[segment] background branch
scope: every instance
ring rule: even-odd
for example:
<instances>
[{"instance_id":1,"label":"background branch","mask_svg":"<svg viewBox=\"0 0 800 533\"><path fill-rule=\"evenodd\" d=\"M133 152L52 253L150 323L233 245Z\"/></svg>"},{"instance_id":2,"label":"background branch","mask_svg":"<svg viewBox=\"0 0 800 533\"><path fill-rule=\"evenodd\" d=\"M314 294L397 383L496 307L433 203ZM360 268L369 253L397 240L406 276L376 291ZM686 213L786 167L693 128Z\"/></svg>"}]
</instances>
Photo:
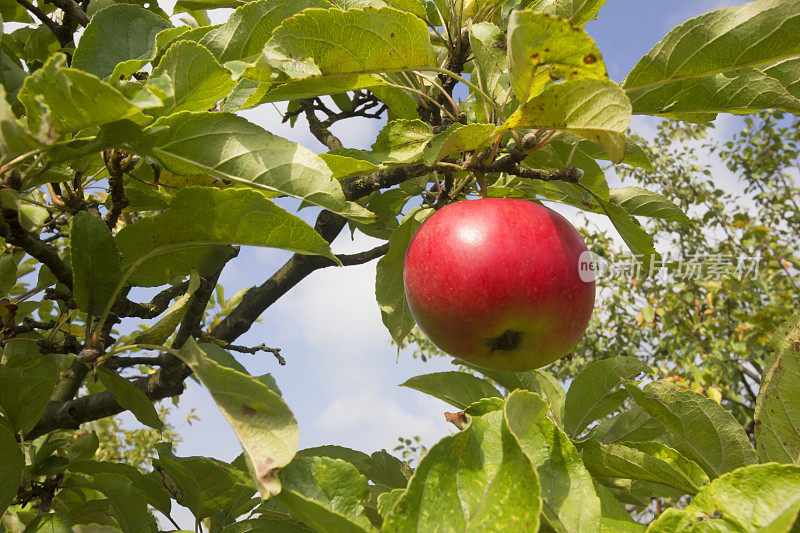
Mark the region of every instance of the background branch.
<instances>
[{"instance_id":1,"label":"background branch","mask_svg":"<svg viewBox=\"0 0 800 533\"><path fill-rule=\"evenodd\" d=\"M247 331L264 311L308 275L318 269L335 265L333 261L325 257L294 254L285 264L260 286L251 288L231 313L210 332L211 337L230 343ZM24 438L32 439L58 429L77 428L80 424L120 413L124 410L109 391L104 391L72 400L50 403L41 419ZM188 367L172 355L161 354L161 367L157 372L133 381L134 385L143 390L152 401L182 394L184 387L183 382L190 374ZM383 170L352 180L342 185L346 198L351 201L365 196L376 190L389 187L431 171L427 166L419 164ZM192 301L172 346L178 348L192 335L197 333L206 306L219 274L214 277L207 279L192 297ZM331 243L346 225L346 218L323 209L318 216L314 228L327 241ZM359 264L380 256L389 248L386 244L357 254L339 256L350 264Z\"/></svg>"}]
</instances>

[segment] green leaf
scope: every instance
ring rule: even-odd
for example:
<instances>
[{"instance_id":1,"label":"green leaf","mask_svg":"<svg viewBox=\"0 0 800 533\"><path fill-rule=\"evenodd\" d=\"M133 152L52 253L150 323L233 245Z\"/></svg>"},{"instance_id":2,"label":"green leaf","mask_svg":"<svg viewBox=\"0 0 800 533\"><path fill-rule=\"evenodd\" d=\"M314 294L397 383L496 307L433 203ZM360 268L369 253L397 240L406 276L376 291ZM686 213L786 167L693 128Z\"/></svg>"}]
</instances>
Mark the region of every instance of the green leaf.
<instances>
[{"instance_id":1,"label":"green leaf","mask_svg":"<svg viewBox=\"0 0 800 533\"><path fill-rule=\"evenodd\" d=\"M25 533L71 533L75 531L72 526L76 525L69 519L56 513L48 513L37 516L34 520L29 523L25 529Z\"/></svg>"},{"instance_id":2,"label":"green leaf","mask_svg":"<svg viewBox=\"0 0 800 533\"><path fill-rule=\"evenodd\" d=\"M419 70L438 65L430 40L427 25L413 14L386 7L377 9L368 7L344 11L337 9L309 9L284 21L274 32L255 65L245 70L244 77L267 82L275 82L287 78L301 79L316 76L339 76Z\"/></svg>"},{"instance_id":3,"label":"green leaf","mask_svg":"<svg viewBox=\"0 0 800 533\"><path fill-rule=\"evenodd\" d=\"M139 492L130 480L110 473L102 473L94 476L90 487L101 492L108 497L110 504L110 513L116 520L124 531L158 532L159 529L154 518L149 512L145 495Z\"/></svg>"},{"instance_id":4,"label":"green leaf","mask_svg":"<svg viewBox=\"0 0 800 533\"><path fill-rule=\"evenodd\" d=\"M297 422L289 409L280 397L264 384L235 370L224 367L209 359L191 338L180 351L181 357L198 376L209 391L224 415L235 431L243 448L252 477L263 497L279 494L281 486L277 476L278 471L290 461L296 452L299 436Z\"/></svg>"},{"instance_id":5,"label":"green leaf","mask_svg":"<svg viewBox=\"0 0 800 533\"><path fill-rule=\"evenodd\" d=\"M491 124L454 124L446 130L432 138L424 150L423 160L427 165L431 165L453 154L475 150L487 142L497 127Z\"/></svg>"},{"instance_id":6,"label":"green leaf","mask_svg":"<svg viewBox=\"0 0 800 533\"><path fill-rule=\"evenodd\" d=\"M152 58L157 34L163 30L173 27L169 21L142 7L131 3L113 4L97 12L91 19L80 39L72 60L72 68L83 70L102 79L110 76L118 64L130 60L148 61Z\"/></svg>"},{"instance_id":7,"label":"green leaf","mask_svg":"<svg viewBox=\"0 0 800 533\"><path fill-rule=\"evenodd\" d=\"M565 392L553 375L546 371L538 369L522 372L500 372L481 368L459 361L459 363L479 372L491 379L506 389L508 394L520 388L537 394L548 402L550 417L559 427L563 428Z\"/></svg>"},{"instance_id":8,"label":"green leaf","mask_svg":"<svg viewBox=\"0 0 800 533\"><path fill-rule=\"evenodd\" d=\"M603 211L609 218L616 229L631 251L642 264L644 269L641 273L641 277L646 277L649 273L653 260L657 260L661 256L655 251L653 237L642 228L635 219L632 218L624 208L599 198L595 198Z\"/></svg>"},{"instance_id":9,"label":"green leaf","mask_svg":"<svg viewBox=\"0 0 800 533\"><path fill-rule=\"evenodd\" d=\"M333 179L325 163L309 150L300 145L271 134L262 128L230 113L210 112L183 112L159 119L148 130L147 145L139 148L156 158L170 170L178 175L209 174L219 179L233 181L295 197L346 216L369 219L371 214L356 204L346 201L339 182Z\"/></svg>"},{"instance_id":10,"label":"green leaf","mask_svg":"<svg viewBox=\"0 0 800 533\"><path fill-rule=\"evenodd\" d=\"M56 133L65 133L126 119L140 125L148 123L151 119L143 114L141 110L116 89L95 76L73 68L65 68L65 57L62 53L51 56L44 66L27 77L17 97L25 106L29 130L38 131L42 124L43 115L42 104L49 110L49 117Z\"/></svg>"},{"instance_id":11,"label":"green leaf","mask_svg":"<svg viewBox=\"0 0 800 533\"><path fill-rule=\"evenodd\" d=\"M405 489L399 488L388 492L382 493L378 498L378 509L380 516L385 517L392 510L399 499L405 493Z\"/></svg>"},{"instance_id":12,"label":"green leaf","mask_svg":"<svg viewBox=\"0 0 800 533\"><path fill-rule=\"evenodd\" d=\"M390 87L382 87L388 84L377 76L368 74L358 74L340 77L307 78L278 84L264 83L258 84L256 89L246 96L244 103L239 104L235 109L244 109L254 107L260 104L288 100L293 101L299 99L308 98L330 94L336 94L363 89L369 89L376 93L378 89L394 89ZM258 83L244 77L240 83ZM414 111L410 119L418 116L414 106Z\"/></svg>"},{"instance_id":13,"label":"green leaf","mask_svg":"<svg viewBox=\"0 0 800 533\"><path fill-rule=\"evenodd\" d=\"M296 455L306 457L319 456L342 460L352 464L369 480L376 484L391 488L405 488L411 471L407 463L391 455L384 450L374 452L371 456L359 451L344 447L333 445L327 445L299 450Z\"/></svg>"},{"instance_id":14,"label":"green leaf","mask_svg":"<svg viewBox=\"0 0 800 533\"><path fill-rule=\"evenodd\" d=\"M507 41L509 73L514 92L518 100L523 103L540 94L547 84L556 79L575 80L589 79L605 82L609 79L599 48L587 33L564 19L527 9L513 11L509 20Z\"/></svg>"},{"instance_id":15,"label":"green leaf","mask_svg":"<svg viewBox=\"0 0 800 533\"><path fill-rule=\"evenodd\" d=\"M28 74L22 67L19 60L13 53L0 46L0 83L4 88L8 95L10 102L15 110L21 110L22 108L17 99L17 94Z\"/></svg>"},{"instance_id":16,"label":"green leaf","mask_svg":"<svg viewBox=\"0 0 800 533\"><path fill-rule=\"evenodd\" d=\"M414 321L406 300L403 279L403 264L407 248L413 235L425 217L431 214L434 210L427 208L410 214L392 234L389 240L389 250L378 262L376 268L376 299L380 308L383 322L395 342L400 343L408 334L414 326Z\"/></svg>"},{"instance_id":17,"label":"green leaf","mask_svg":"<svg viewBox=\"0 0 800 533\"><path fill-rule=\"evenodd\" d=\"M17 283L17 259L13 256L9 254L3 254L0 258L0 296L5 297L11 288Z\"/></svg>"},{"instance_id":18,"label":"green leaf","mask_svg":"<svg viewBox=\"0 0 800 533\"><path fill-rule=\"evenodd\" d=\"M463 372L439 372L420 375L409 379L401 385L425 393L448 403L460 409L464 409L473 403L483 398L492 397L502 398L500 392L488 381L479 377Z\"/></svg>"},{"instance_id":19,"label":"green leaf","mask_svg":"<svg viewBox=\"0 0 800 533\"><path fill-rule=\"evenodd\" d=\"M595 481L594 486L601 503L601 516L600 533L641 533L645 531L645 526L634 521L626 510L607 487Z\"/></svg>"},{"instance_id":20,"label":"green leaf","mask_svg":"<svg viewBox=\"0 0 800 533\"><path fill-rule=\"evenodd\" d=\"M432 145L432 141L435 137L429 125L418 119L412 120L398 119L389 122L382 128L370 150L362 150L342 148L320 155L329 166L333 165L334 175L338 179L385 168L422 161L423 155Z\"/></svg>"},{"instance_id":21,"label":"green leaf","mask_svg":"<svg viewBox=\"0 0 800 533\"><path fill-rule=\"evenodd\" d=\"M114 239L107 225L100 219L83 211L75 216L70 224L71 254L70 258L73 272L74 295L78 308L95 316L100 316L114 294L121 277L120 259Z\"/></svg>"},{"instance_id":22,"label":"green leaf","mask_svg":"<svg viewBox=\"0 0 800 533\"><path fill-rule=\"evenodd\" d=\"M525 159L525 164L532 168L541 168L562 169L568 166L573 166L582 170L584 175L579 178L578 184L559 180L546 181L521 179L518 188L532 194L531 198L535 199L543 195L558 201L564 201L585 209L594 207L593 194L605 200L609 198L609 187L603 170L595 160L578 148L573 151L576 143L586 143L570 135L563 140L552 140L545 146L535 151Z\"/></svg>"},{"instance_id":23,"label":"green leaf","mask_svg":"<svg viewBox=\"0 0 800 533\"><path fill-rule=\"evenodd\" d=\"M69 444L66 450L67 456L70 463L73 463L77 461L90 460L93 458L99 446L99 439L94 430L79 437Z\"/></svg>"},{"instance_id":24,"label":"green leaf","mask_svg":"<svg viewBox=\"0 0 800 533\"><path fill-rule=\"evenodd\" d=\"M574 25L581 27L587 24L590 20L595 19L598 12L607 0L534 0L527 5L528 9L562 17L569 20Z\"/></svg>"},{"instance_id":25,"label":"green leaf","mask_svg":"<svg viewBox=\"0 0 800 533\"><path fill-rule=\"evenodd\" d=\"M244 0L178 0L173 10L173 14L184 12L188 12L196 10L203 10L227 8L236 8L246 3Z\"/></svg>"},{"instance_id":26,"label":"green leaf","mask_svg":"<svg viewBox=\"0 0 800 533\"><path fill-rule=\"evenodd\" d=\"M621 356L595 361L584 367L575 377L566 393L565 408L565 429L571 436L576 437L592 422L611 414L619 408L628 395L626 390L619 388L622 378L632 378L643 372L649 372L651 368L635 357Z\"/></svg>"},{"instance_id":27,"label":"green leaf","mask_svg":"<svg viewBox=\"0 0 800 533\"><path fill-rule=\"evenodd\" d=\"M779 465L774 463L748 466L726 474L712 482L684 509L670 508L651 524L646 532L651 533L699 532L704 531L735 532L755 531L788 533L794 530L793 526L800 510L800 467L793 465Z\"/></svg>"},{"instance_id":28,"label":"green leaf","mask_svg":"<svg viewBox=\"0 0 800 533\"><path fill-rule=\"evenodd\" d=\"M49 400L58 378L58 366L52 355L40 355L35 344L36 349L33 355L21 354L11 363L6 352L6 363L0 366L0 408L15 432L28 433L41 417Z\"/></svg>"},{"instance_id":29,"label":"green leaf","mask_svg":"<svg viewBox=\"0 0 800 533\"><path fill-rule=\"evenodd\" d=\"M328 8L332 5L326 0L260 0L240 5L228 19L226 23L208 33L200 40L200 44L212 52L221 63L234 60L244 60L255 57L260 54L275 29L287 18L308 8Z\"/></svg>"},{"instance_id":30,"label":"green leaf","mask_svg":"<svg viewBox=\"0 0 800 533\"><path fill-rule=\"evenodd\" d=\"M230 72L219 64L213 55L204 47L191 41L179 41L171 46L162 57L148 81L148 86L167 93L161 98L166 106L158 109L158 114L169 114L181 111L204 111L211 108L231 91L235 85Z\"/></svg>"},{"instance_id":31,"label":"green leaf","mask_svg":"<svg viewBox=\"0 0 800 533\"><path fill-rule=\"evenodd\" d=\"M626 145L624 158L622 159L621 163L645 169L654 172L655 170L646 151L629 137L623 136ZM589 141L581 140L577 148L591 158L603 160L610 160L611 158L601 145Z\"/></svg>"},{"instance_id":32,"label":"green leaf","mask_svg":"<svg viewBox=\"0 0 800 533\"><path fill-rule=\"evenodd\" d=\"M390 122L382 128L372 146L371 151L365 154L377 163L388 163L405 164L421 160L422 155L427 145L435 137L429 125L420 120L408 120L400 119Z\"/></svg>"},{"instance_id":33,"label":"green leaf","mask_svg":"<svg viewBox=\"0 0 800 533\"><path fill-rule=\"evenodd\" d=\"M734 469L754 463L757 459L754 451L744 430L729 412L713 400L693 391L681 389L670 383L655 381L640 389L631 382L626 383L626 388L635 402L665 427L676 440L675 447L688 458L695 460L712 479Z\"/></svg>"},{"instance_id":34,"label":"green leaf","mask_svg":"<svg viewBox=\"0 0 800 533\"><path fill-rule=\"evenodd\" d=\"M151 344L160 345L164 343L180 324L183 317L188 309L189 302L193 294L200 287L200 278L196 271L193 270L190 278L188 287L185 293L171 306L167 310L157 323L150 327L140 334L135 337L134 344Z\"/></svg>"},{"instance_id":35,"label":"green leaf","mask_svg":"<svg viewBox=\"0 0 800 533\"><path fill-rule=\"evenodd\" d=\"M800 76L798 76L798 69L800 69L800 58L793 58L780 60L768 66L761 69L765 74L779 81L788 92L796 98L800 98Z\"/></svg>"},{"instance_id":36,"label":"green leaf","mask_svg":"<svg viewBox=\"0 0 800 533\"><path fill-rule=\"evenodd\" d=\"M691 225L691 221L680 208L667 198L657 193L638 187L629 187L610 189L610 201L624 208L631 215L661 218L665 220L678 222Z\"/></svg>"},{"instance_id":37,"label":"green leaf","mask_svg":"<svg viewBox=\"0 0 800 533\"><path fill-rule=\"evenodd\" d=\"M615 163L623 160L626 144L622 134L629 125L631 113L630 103L622 90L614 82L594 80L563 81L549 87L541 94L526 102L509 118L503 127L507 129L552 129L565 131L600 144Z\"/></svg>"},{"instance_id":38,"label":"green leaf","mask_svg":"<svg viewBox=\"0 0 800 533\"><path fill-rule=\"evenodd\" d=\"M650 416L647 412L635 405L613 417L602 420L591 435L604 444L609 444L621 441L643 441L654 440L664 433L664 427Z\"/></svg>"},{"instance_id":39,"label":"green leaf","mask_svg":"<svg viewBox=\"0 0 800 533\"><path fill-rule=\"evenodd\" d=\"M163 484L178 503L188 508L198 520L214 515L234 502L238 501L244 496L250 497L255 491L246 474L228 464L206 457L175 457L168 443L158 443L156 447L159 457L153 460L153 465L160 476Z\"/></svg>"},{"instance_id":40,"label":"green leaf","mask_svg":"<svg viewBox=\"0 0 800 533\"><path fill-rule=\"evenodd\" d=\"M149 504L164 514L169 514L171 507L170 494L166 491L158 474L154 473L144 474L139 470L131 465L106 461L81 460L71 461L68 466L69 471L95 476L99 474L109 474L115 477L127 479L141 494L145 495Z\"/></svg>"},{"instance_id":41,"label":"green leaf","mask_svg":"<svg viewBox=\"0 0 800 533\"><path fill-rule=\"evenodd\" d=\"M770 78L758 69L800 54L800 42L790 37L800 32L800 5L782 0L763 0L738 6L720 9L695 18L673 29L635 66L621 86L629 96L635 113L658 114L692 119L692 115L701 121L713 118L713 113L728 111L746 112L773 107L797 112L800 104L775 78Z\"/></svg>"},{"instance_id":42,"label":"green leaf","mask_svg":"<svg viewBox=\"0 0 800 533\"><path fill-rule=\"evenodd\" d=\"M205 352L206 356L222 366L236 370L246 375L251 375L241 363L237 361L233 355L216 344L210 343L200 343L199 347ZM278 390L273 389L273 391L280 395ZM195 376L192 376L195 380L199 382Z\"/></svg>"},{"instance_id":43,"label":"green leaf","mask_svg":"<svg viewBox=\"0 0 800 533\"><path fill-rule=\"evenodd\" d=\"M756 403L754 419L757 450L762 462L774 461L784 463L800 464L800 393L797 386L800 381L800 312L781 326L771 339L772 354L765 367Z\"/></svg>"},{"instance_id":44,"label":"green leaf","mask_svg":"<svg viewBox=\"0 0 800 533\"><path fill-rule=\"evenodd\" d=\"M500 81L508 76L503 73L506 66L505 33L497 26L489 22L482 22L470 26L470 44L475 60L476 72L479 85L486 93L497 101L502 101L505 96L508 80ZM481 106L477 105L479 111Z\"/></svg>"},{"instance_id":45,"label":"green leaf","mask_svg":"<svg viewBox=\"0 0 800 533\"><path fill-rule=\"evenodd\" d=\"M31 19L26 9L20 4L12 0L2 0L0 3L0 20L4 22L17 22L30 23Z\"/></svg>"},{"instance_id":46,"label":"green leaf","mask_svg":"<svg viewBox=\"0 0 800 533\"><path fill-rule=\"evenodd\" d=\"M520 408L508 415L502 410L493 410L481 416L472 416L470 425L461 432L444 438L434 445L421 460L406 490L385 517L383 529L389 531L538 531L541 506L541 490L536 472L530 460L523 452L517 439L510 429L517 419L526 416L528 420L543 416L546 411L546 405L541 399L533 414Z\"/></svg>"},{"instance_id":47,"label":"green leaf","mask_svg":"<svg viewBox=\"0 0 800 533\"><path fill-rule=\"evenodd\" d=\"M549 418L542 418L543 411L548 408L540 397L530 392L519 390L510 394L506 401L505 412L509 428L518 440L522 449L537 470L542 489L543 515L553 530L561 532L595 532L599 530L601 512L600 501L595 491L592 479L583 464L577 450L565 433L558 428Z\"/></svg>"},{"instance_id":48,"label":"green leaf","mask_svg":"<svg viewBox=\"0 0 800 533\"><path fill-rule=\"evenodd\" d=\"M385 450L379 450L371 454L367 462L367 466L362 472L369 480L376 484L391 488L405 488L412 473L408 463L390 454Z\"/></svg>"},{"instance_id":49,"label":"green leaf","mask_svg":"<svg viewBox=\"0 0 800 533\"><path fill-rule=\"evenodd\" d=\"M97 375L103 384L114 396L119 405L126 409L131 411L140 422L156 429L162 429L163 423L160 419L152 402L147 396L143 390L135 386L131 381L120 376L113 371L103 366L96 368Z\"/></svg>"},{"instance_id":50,"label":"green leaf","mask_svg":"<svg viewBox=\"0 0 800 533\"><path fill-rule=\"evenodd\" d=\"M179 190L166 210L124 228L118 233L116 241L123 258L122 263L124 271L133 270L129 281L138 285L155 286L167 283L175 277L188 275L194 267L202 276L209 275L219 267L221 262L231 257L230 244L261 246L280 248L306 254L317 254L333 259L333 255L327 242L300 218L285 211L258 192L246 189L219 190L213 187L188 187Z\"/></svg>"},{"instance_id":51,"label":"green leaf","mask_svg":"<svg viewBox=\"0 0 800 533\"><path fill-rule=\"evenodd\" d=\"M634 113L660 116L698 122L705 122L714 118L716 113L725 112L740 114L748 114L764 109L776 109L796 114L800 112L800 99L790 94L780 82L758 70L753 68L739 70L733 77L723 74L714 74L700 80L692 79L666 84L660 90L646 93L633 91L629 91Z\"/></svg>"},{"instance_id":52,"label":"green leaf","mask_svg":"<svg viewBox=\"0 0 800 533\"><path fill-rule=\"evenodd\" d=\"M49 217L49 212L45 209L36 205L31 204L16 191L12 189L7 188L0 191L0 205L5 208L16 210L20 224L26 231L38 231L42 225Z\"/></svg>"},{"instance_id":53,"label":"green leaf","mask_svg":"<svg viewBox=\"0 0 800 533\"><path fill-rule=\"evenodd\" d=\"M0 136L0 161L7 162L20 155L45 147L47 142L47 138L44 134L34 135L28 131L25 126L16 116L8 102L5 87L0 83L0 129L3 133Z\"/></svg>"},{"instance_id":54,"label":"green leaf","mask_svg":"<svg viewBox=\"0 0 800 533\"><path fill-rule=\"evenodd\" d=\"M339 180L358 175L370 173L382 167L366 160L336 153L320 153L319 156L326 164L333 174L334 179Z\"/></svg>"},{"instance_id":55,"label":"green leaf","mask_svg":"<svg viewBox=\"0 0 800 533\"><path fill-rule=\"evenodd\" d=\"M658 442L623 442L605 445L593 439L580 443L583 461L594 477L613 477L649 481L668 485L688 494L696 494L709 482L709 478L697 463L686 458L676 450Z\"/></svg>"},{"instance_id":56,"label":"green leaf","mask_svg":"<svg viewBox=\"0 0 800 533\"><path fill-rule=\"evenodd\" d=\"M342 460L325 457L308 457L296 456L279 474L283 489L279 496L280 501L296 516L317 531L365 532L371 529L369 520L365 517L362 505L369 497L369 486L366 478L351 464Z\"/></svg>"},{"instance_id":57,"label":"green leaf","mask_svg":"<svg viewBox=\"0 0 800 533\"><path fill-rule=\"evenodd\" d=\"M3 420L0 420L0 455L3 459L3 467L0 471L0 513L4 513L7 507L16 496L18 488L22 481L22 476L25 466L25 458L12 430Z\"/></svg>"},{"instance_id":58,"label":"green leaf","mask_svg":"<svg viewBox=\"0 0 800 533\"><path fill-rule=\"evenodd\" d=\"M282 516L271 516L263 515L258 518L231 523L222 529L222 533L309 533L313 531L295 519Z\"/></svg>"}]
</instances>

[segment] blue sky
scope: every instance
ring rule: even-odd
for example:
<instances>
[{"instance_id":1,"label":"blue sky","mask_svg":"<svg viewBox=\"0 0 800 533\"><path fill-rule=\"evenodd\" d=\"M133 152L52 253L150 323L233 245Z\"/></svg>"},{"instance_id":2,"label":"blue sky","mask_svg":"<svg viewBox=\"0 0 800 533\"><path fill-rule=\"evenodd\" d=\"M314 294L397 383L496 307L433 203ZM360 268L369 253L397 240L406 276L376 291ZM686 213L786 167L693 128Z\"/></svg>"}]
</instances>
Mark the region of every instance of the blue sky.
<instances>
[{"instance_id":1,"label":"blue sky","mask_svg":"<svg viewBox=\"0 0 800 533\"><path fill-rule=\"evenodd\" d=\"M438 360L422 363L404 351L396 361L396 348L390 344L374 296L375 262L357 267L323 269L309 276L262 315L263 322L257 323L236 343L250 345L265 344L281 348L288 364L281 368L270 354L241 355L237 358L255 375L271 372L300 425L300 448L324 444L337 444L370 452L383 448L392 449L398 436L420 435L427 445L456 430L443 419L442 412L455 410L441 401L398 386L412 375L452 369L449 361ZM611 78L618 82L663 35L677 24L713 9L744 2L710 0L610 0L600 11L599 20L590 22L586 29L603 53ZM184 438L177 450L178 455L206 455L229 461L241 452L236 437L206 391L189 379L188 388L171 418ZM240 289L264 282L290 255L279 250L244 248L236 261L228 266L220 280L229 296ZM242 114L274 133L296 141L318 152L323 147L307 133L302 119L293 130L281 124L277 112L269 105ZM352 120L333 128L348 147L369 147L381 125L376 121ZM346 231L332 245L336 253L361 251L379 242L358 234L353 241ZM645 135L652 131L653 122L636 119L633 127ZM191 407L202 420L187 427L182 421ZM312 221L316 212L306 208L300 215Z\"/></svg>"}]
</instances>

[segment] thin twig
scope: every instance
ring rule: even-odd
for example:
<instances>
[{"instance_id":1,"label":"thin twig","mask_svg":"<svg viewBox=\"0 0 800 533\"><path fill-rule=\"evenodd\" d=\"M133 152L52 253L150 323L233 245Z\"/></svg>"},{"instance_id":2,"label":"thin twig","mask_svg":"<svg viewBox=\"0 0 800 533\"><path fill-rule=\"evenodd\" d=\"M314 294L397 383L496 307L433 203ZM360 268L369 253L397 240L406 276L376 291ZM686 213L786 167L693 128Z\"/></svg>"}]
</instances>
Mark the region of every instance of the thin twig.
<instances>
[{"instance_id":1,"label":"thin twig","mask_svg":"<svg viewBox=\"0 0 800 533\"><path fill-rule=\"evenodd\" d=\"M60 33L60 26L55 21L50 18L36 6L27 0L16 0L20 5L33 14L44 24L49 28L54 35L58 38Z\"/></svg>"},{"instance_id":2,"label":"thin twig","mask_svg":"<svg viewBox=\"0 0 800 533\"><path fill-rule=\"evenodd\" d=\"M261 351L265 352L272 353L281 366L286 366L286 359L280 354L281 348L272 348L265 346L267 345L263 343L254 347L249 347L237 345L229 344L225 346L226 349L244 353L255 354Z\"/></svg>"}]
</instances>

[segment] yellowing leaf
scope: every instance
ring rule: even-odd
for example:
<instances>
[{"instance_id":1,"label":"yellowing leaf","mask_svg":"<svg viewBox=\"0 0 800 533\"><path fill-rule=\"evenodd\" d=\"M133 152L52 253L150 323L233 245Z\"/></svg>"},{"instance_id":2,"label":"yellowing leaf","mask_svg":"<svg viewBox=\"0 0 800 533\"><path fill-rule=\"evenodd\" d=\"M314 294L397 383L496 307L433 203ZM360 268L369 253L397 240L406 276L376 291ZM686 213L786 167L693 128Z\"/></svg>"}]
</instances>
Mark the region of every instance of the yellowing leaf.
<instances>
[{"instance_id":1,"label":"yellowing leaf","mask_svg":"<svg viewBox=\"0 0 800 533\"><path fill-rule=\"evenodd\" d=\"M578 80L559 83L549 87L541 94L524 103L502 126L506 129L548 129L565 131L597 143L601 144L614 162L620 162L624 157L626 142L622 134L630 124L631 110L630 103L622 90L613 82L593 80Z\"/></svg>"}]
</instances>

